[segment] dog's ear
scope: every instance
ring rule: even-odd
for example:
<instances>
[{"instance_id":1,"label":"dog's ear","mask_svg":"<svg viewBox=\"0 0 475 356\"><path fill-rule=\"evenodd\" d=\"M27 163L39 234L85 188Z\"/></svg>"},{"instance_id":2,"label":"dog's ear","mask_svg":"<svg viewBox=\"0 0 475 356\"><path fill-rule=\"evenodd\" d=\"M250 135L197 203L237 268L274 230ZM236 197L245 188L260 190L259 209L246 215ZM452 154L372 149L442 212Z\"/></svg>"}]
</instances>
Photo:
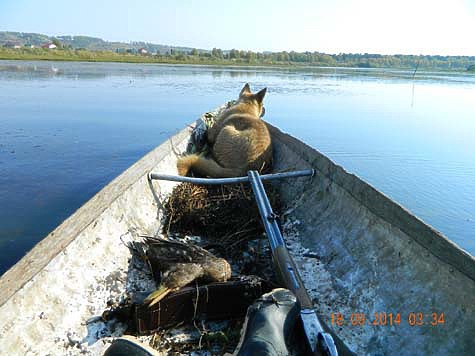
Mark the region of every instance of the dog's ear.
<instances>
[{"instance_id":1,"label":"dog's ear","mask_svg":"<svg viewBox=\"0 0 475 356\"><path fill-rule=\"evenodd\" d=\"M250 94L251 92L250 87L248 83L246 83L242 89L239 95L240 97L244 95L242 94Z\"/></svg>"},{"instance_id":2,"label":"dog's ear","mask_svg":"<svg viewBox=\"0 0 475 356\"><path fill-rule=\"evenodd\" d=\"M260 103L262 103L263 100L267 90L267 88L265 88L261 90L257 93L255 95L256 100Z\"/></svg>"}]
</instances>

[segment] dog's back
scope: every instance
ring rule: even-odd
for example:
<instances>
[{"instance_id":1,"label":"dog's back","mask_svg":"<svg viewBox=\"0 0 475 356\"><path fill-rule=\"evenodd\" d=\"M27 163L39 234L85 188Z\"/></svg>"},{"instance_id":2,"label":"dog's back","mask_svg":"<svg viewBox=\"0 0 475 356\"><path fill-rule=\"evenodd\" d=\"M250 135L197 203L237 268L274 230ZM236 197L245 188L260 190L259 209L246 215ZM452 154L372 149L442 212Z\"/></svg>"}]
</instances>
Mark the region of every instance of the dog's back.
<instances>
[{"instance_id":1,"label":"dog's back","mask_svg":"<svg viewBox=\"0 0 475 356\"><path fill-rule=\"evenodd\" d=\"M272 148L271 139L267 127L260 117L263 112L263 99L266 92L266 88L253 95L247 83L242 90L236 104L224 111L216 123L208 130L207 137L208 141L212 146L212 159L206 159L197 155L186 156L180 159L177 164L179 174L186 175L190 169L200 175L214 177L229 177L245 175L248 170L261 170L270 166L272 158Z\"/></svg>"}]
</instances>

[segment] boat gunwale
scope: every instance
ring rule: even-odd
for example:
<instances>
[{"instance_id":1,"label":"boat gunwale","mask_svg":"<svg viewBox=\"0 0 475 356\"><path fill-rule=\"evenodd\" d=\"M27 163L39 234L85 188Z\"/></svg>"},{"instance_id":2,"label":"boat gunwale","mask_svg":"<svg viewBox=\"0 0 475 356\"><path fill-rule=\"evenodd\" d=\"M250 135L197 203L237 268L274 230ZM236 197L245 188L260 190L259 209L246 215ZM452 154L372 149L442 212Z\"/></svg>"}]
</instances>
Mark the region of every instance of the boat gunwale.
<instances>
[{"instance_id":1,"label":"boat gunwale","mask_svg":"<svg viewBox=\"0 0 475 356\"><path fill-rule=\"evenodd\" d=\"M111 181L40 241L23 257L0 277L0 308L40 272L58 255L63 251L89 226L94 223L97 218L102 215L112 203L118 199L121 195L138 181L145 176L161 161L174 151L174 147L188 138L192 126L188 125L186 127L146 154Z\"/></svg>"},{"instance_id":2,"label":"boat gunwale","mask_svg":"<svg viewBox=\"0 0 475 356\"><path fill-rule=\"evenodd\" d=\"M441 261L451 266L475 282L475 257L470 254L440 232L416 216L410 211L354 174L350 173L317 150L296 138L267 123L271 135L294 152L296 156L302 157L311 167L317 171L317 175L321 174L344 190L359 203L366 207L370 212L391 225L397 228Z\"/></svg>"}]
</instances>

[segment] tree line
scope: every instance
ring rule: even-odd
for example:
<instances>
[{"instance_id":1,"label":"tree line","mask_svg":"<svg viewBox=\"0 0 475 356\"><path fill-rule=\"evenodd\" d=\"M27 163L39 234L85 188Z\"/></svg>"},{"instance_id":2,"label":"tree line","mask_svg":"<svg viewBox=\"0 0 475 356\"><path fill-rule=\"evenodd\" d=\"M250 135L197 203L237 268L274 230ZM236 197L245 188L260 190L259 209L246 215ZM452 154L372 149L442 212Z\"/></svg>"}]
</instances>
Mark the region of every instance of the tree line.
<instances>
[{"instance_id":1,"label":"tree line","mask_svg":"<svg viewBox=\"0 0 475 356\"><path fill-rule=\"evenodd\" d=\"M430 55L404 55L400 54L392 55L348 53L333 54L329 54L317 52L297 52L293 51L271 52L260 52L246 51L234 49L227 51L218 48L214 48L210 51L205 51L194 49L187 51L180 51L171 49L164 53L157 53L156 56L161 57L168 57L177 60L188 61L195 61L200 58L207 61L243 63L261 65L290 64L324 66L343 66L365 68L416 68L450 70L468 70L471 66L475 66L475 56L452 56Z\"/></svg>"},{"instance_id":2,"label":"tree line","mask_svg":"<svg viewBox=\"0 0 475 356\"><path fill-rule=\"evenodd\" d=\"M116 61L178 63L230 65L228 64L249 65L313 66L373 68L399 68L410 69L451 70L475 72L475 56L410 55L387 55L363 53L351 53L329 54L318 52L298 52L292 51L270 52L256 52L233 49L229 50L223 50L217 47L211 50L187 49L165 46L150 48L145 44L143 48L148 49L147 53L138 54L135 48L127 50L119 47L115 52L108 50L91 50L75 48L69 43L64 43L57 38L53 38L52 42L62 54L43 53L42 49L33 49L23 48L20 54L17 49L12 52L2 48L0 58L31 59L45 57L51 57L75 60L81 58L95 60Z\"/></svg>"}]
</instances>

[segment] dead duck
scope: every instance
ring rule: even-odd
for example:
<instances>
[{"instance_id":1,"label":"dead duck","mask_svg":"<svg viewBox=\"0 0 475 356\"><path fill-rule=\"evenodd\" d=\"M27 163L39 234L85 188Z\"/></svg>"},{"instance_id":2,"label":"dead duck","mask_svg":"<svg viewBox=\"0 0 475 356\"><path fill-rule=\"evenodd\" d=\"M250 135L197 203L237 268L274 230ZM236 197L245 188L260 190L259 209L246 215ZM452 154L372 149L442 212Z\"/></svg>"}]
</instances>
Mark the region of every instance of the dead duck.
<instances>
[{"instance_id":1,"label":"dead duck","mask_svg":"<svg viewBox=\"0 0 475 356\"><path fill-rule=\"evenodd\" d=\"M165 297L168 293L179 289L197 279L201 279L210 282L224 282L231 278L231 266L225 259L217 257L208 251L196 245L183 243L176 241L172 241L158 237L143 236L144 242L134 242L133 247L150 266L154 275L157 276L159 271L161 275L159 287L146 298L145 302L151 306L157 303Z\"/></svg>"}]
</instances>

